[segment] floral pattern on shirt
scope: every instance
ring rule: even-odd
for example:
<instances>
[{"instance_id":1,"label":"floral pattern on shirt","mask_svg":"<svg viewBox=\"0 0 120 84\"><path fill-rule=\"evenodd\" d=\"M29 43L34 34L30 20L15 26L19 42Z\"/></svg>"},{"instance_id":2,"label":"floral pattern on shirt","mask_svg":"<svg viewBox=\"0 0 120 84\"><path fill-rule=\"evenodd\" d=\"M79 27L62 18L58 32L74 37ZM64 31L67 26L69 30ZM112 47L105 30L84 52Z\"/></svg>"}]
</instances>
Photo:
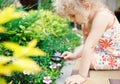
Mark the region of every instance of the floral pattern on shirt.
<instances>
[{"instance_id":1,"label":"floral pattern on shirt","mask_svg":"<svg viewBox=\"0 0 120 84\"><path fill-rule=\"evenodd\" d=\"M114 23L113 27L106 30L102 36L99 40L95 48L95 53L94 57L97 58L93 61L95 61L94 64L94 68L97 69L120 69L120 24L116 23Z\"/></svg>"}]
</instances>

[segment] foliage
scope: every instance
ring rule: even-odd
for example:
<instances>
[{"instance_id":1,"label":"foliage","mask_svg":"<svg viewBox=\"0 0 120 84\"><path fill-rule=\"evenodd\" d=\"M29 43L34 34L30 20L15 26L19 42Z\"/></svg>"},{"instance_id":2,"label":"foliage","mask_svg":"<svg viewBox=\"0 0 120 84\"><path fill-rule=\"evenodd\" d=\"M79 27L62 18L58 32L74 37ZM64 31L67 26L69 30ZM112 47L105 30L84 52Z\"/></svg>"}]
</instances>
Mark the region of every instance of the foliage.
<instances>
[{"instance_id":1,"label":"foliage","mask_svg":"<svg viewBox=\"0 0 120 84\"><path fill-rule=\"evenodd\" d=\"M4 8L10 6L12 4L12 0L0 0L0 8Z\"/></svg>"},{"instance_id":2,"label":"foliage","mask_svg":"<svg viewBox=\"0 0 120 84\"><path fill-rule=\"evenodd\" d=\"M0 58L1 62L0 60L0 75L3 75L10 76L14 71L21 72L25 71L31 73L29 74L34 73L35 73L40 71L40 67L32 60L28 58L29 56L36 55L45 55L45 53L39 49L37 48L33 48L36 46L37 42L37 40L32 40L32 41L28 43L27 47L24 47L12 42L1 42L0 45L1 43L4 47L9 49L13 51L13 56L4 56L4 55L2 56L1 54ZM0 17L1 15L0 19L1 18L0 22L0 26L4 29L2 26L2 24L6 23L12 19L15 19L21 17L21 13L18 13L14 11L16 10L12 7L7 7L5 8L1 11L0 12L1 12ZM3 80L5 79L0 79L0 83L5 84L7 83ZM29 65L29 64L33 66L32 67L30 66Z\"/></svg>"},{"instance_id":3,"label":"foliage","mask_svg":"<svg viewBox=\"0 0 120 84\"><path fill-rule=\"evenodd\" d=\"M14 71L20 72L24 72L24 71L30 74L33 73L39 72L40 71L40 67L32 60L27 57L31 56L35 56L37 55L41 56L45 55L45 53L39 49L38 48L34 48L36 44L36 41L34 40L30 42L27 47L20 46L14 43L8 42L2 42L2 46L3 45L8 48L12 50L13 52L13 56L9 56L5 57L6 56L0 56L0 61L1 59L0 66L0 74L5 75L12 75L10 74Z\"/></svg>"},{"instance_id":4,"label":"foliage","mask_svg":"<svg viewBox=\"0 0 120 84\"><path fill-rule=\"evenodd\" d=\"M41 9L45 9L50 10L52 9L52 0L41 0Z\"/></svg>"},{"instance_id":5,"label":"foliage","mask_svg":"<svg viewBox=\"0 0 120 84\"><path fill-rule=\"evenodd\" d=\"M29 37L34 36L34 38L36 38L40 40L44 40L46 36L50 36L48 35L53 34L55 36L60 37L58 36L63 36L69 31L68 27L67 20L65 20L59 17L53 13L49 11L40 10L39 13L40 13L38 17L39 19L33 24L29 27L28 26L27 31L33 31L28 33L28 34L32 36Z\"/></svg>"},{"instance_id":6,"label":"foliage","mask_svg":"<svg viewBox=\"0 0 120 84\"><path fill-rule=\"evenodd\" d=\"M41 3L38 5L42 5L40 7L40 9L42 9L52 10L52 0L41 0ZM0 9L3 8L10 6L13 2L13 0L0 0ZM31 3L30 6L32 3L32 0L30 1L29 2L29 3L27 3L27 4L26 3L25 1L24 5L25 3L26 4L25 6L28 4L29 4L30 2ZM33 7L32 5L30 8ZM34 3L36 2L33 1L33 2ZM29 5L27 6L29 7ZM25 9L27 9L26 7ZM21 1L22 1L23 0L21 0ZM37 4L35 4L35 5L36 5ZM36 8L36 7L35 6L35 8Z\"/></svg>"},{"instance_id":7,"label":"foliage","mask_svg":"<svg viewBox=\"0 0 120 84\"><path fill-rule=\"evenodd\" d=\"M2 25L7 22L11 20L12 19L14 19L22 17L22 13L16 12L15 11L14 7L12 6L8 7L7 7L1 10L0 11L1 15L0 13L0 32L4 32L5 30L5 29Z\"/></svg>"},{"instance_id":8,"label":"foliage","mask_svg":"<svg viewBox=\"0 0 120 84\"><path fill-rule=\"evenodd\" d=\"M6 29L7 31L1 34L0 35L1 38L0 39L3 40L8 40L12 41L17 42L20 44L21 44L25 45L26 43L27 42L33 39L32 37L29 37L29 34L26 30L27 27L31 26L31 24L35 22L38 18L37 19L38 13L33 13L35 14L31 13L33 14L29 13L30 14L23 12L23 15L25 15L21 18L10 21L7 23L3 24L3 25ZM26 42L23 42L24 41Z\"/></svg>"},{"instance_id":9,"label":"foliage","mask_svg":"<svg viewBox=\"0 0 120 84\"><path fill-rule=\"evenodd\" d=\"M79 45L79 42L80 38L73 32L69 29L68 21L59 17L53 13L49 11L41 10L38 11L32 11L26 12L22 11L23 15L22 18L16 19L8 22L2 25L2 26L6 28L6 30L5 32L0 34L0 40L3 41L11 41L20 44L22 47L17 47L18 45L14 44L16 45L16 48L10 47L11 51L0 45L0 55L7 55L7 56L15 54L15 56L21 57L21 53L18 54L18 55L13 52L13 51L17 52L17 50L20 51L25 49L29 47L30 49L29 41L31 41L33 39L37 39L38 41L37 48L41 49L46 52L46 56L44 57L34 57L35 54L31 55L33 57L29 57L32 58L40 67L41 65L41 72L40 72L37 74L33 75L33 74L26 73L22 73L14 72L12 76L8 77L4 76L7 81L8 82L12 81L13 83L14 84L19 84L17 83L26 84L43 84L44 77L50 77L52 81L52 84L55 84L55 80L58 78L61 73L60 74L60 70L64 63L63 61L61 62L62 66L58 68L54 69L50 68L51 62L51 56L54 56L56 52L62 53L65 51L71 51L73 50L75 46ZM25 47L22 46L27 46ZM33 51L28 51L31 52ZM24 55L26 55L25 53ZM23 57L23 54L22 55Z\"/></svg>"}]
</instances>

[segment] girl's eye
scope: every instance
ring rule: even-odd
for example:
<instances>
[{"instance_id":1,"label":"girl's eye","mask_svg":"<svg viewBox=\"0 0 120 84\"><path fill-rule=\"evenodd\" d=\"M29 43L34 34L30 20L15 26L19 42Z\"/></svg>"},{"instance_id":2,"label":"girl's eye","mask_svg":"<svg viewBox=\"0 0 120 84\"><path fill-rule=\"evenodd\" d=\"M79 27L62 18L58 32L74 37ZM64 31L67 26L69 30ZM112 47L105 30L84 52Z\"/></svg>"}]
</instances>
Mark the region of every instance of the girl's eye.
<instances>
[{"instance_id":1,"label":"girl's eye","mask_svg":"<svg viewBox=\"0 0 120 84\"><path fill-rule=\"evenodd\" d=\"M75 16L76 15L72 15L70 16L74 18Z\"/></svg>"}]
</instances>

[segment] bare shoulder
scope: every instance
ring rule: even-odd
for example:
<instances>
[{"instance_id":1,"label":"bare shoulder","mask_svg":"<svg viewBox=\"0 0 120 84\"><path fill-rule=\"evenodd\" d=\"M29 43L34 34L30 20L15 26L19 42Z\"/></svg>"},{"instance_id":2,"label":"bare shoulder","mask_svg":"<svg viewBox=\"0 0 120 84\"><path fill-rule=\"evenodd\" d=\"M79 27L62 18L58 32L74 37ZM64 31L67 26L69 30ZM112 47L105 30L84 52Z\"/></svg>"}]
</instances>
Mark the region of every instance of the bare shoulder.
<instances>
[{"instance_id":1,"label":"bare shoulder","mask_svg":"<svg viewBox=\"0 0 120 84\"><path fill-rule=\"evenodd\" d=\"M111 25L114 21L114 17L115 19L114 15L115 14L108 10L107 11L105 10L102 11L98 12L95 17L95 19L94 17L95 22L101 22L102 23L103 22L109 25Z\"/></svg>"}]
</instances>

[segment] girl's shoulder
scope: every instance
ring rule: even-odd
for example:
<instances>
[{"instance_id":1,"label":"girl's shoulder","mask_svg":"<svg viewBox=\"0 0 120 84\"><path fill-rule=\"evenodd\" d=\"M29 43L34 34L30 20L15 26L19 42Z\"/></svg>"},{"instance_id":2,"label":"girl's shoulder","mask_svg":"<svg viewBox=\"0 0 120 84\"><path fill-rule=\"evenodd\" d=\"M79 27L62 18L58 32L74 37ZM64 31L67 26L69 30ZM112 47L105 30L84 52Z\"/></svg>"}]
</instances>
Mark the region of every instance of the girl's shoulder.
<instances>
[{"instance_id":1,"label":"girl's shoulder","mask_svg":"<svg viewBox=\"0 0 120 84\"><path fill-rule=\"evenodd\" d=\"M97 11L96 15L98 15L102 17L102 16L114 17L115 16L113 12L111 10L107 9L103 9L98 11ZM108 17L106 17L106 18L107 18Z\"/></svg>"},{"instance_id":2,"label":"girl's shoulder","mask_svg":"<svg viewBox=\"0 0 120 84\"><path fill-rule=\"evenodd\" d=\"M101 10L97 12L95 17L97 18L101 18L102 22L107 22L108 24L108 26L110 26L114 24L116 19L116 18L113 12L108 9L105 9Z\"/></svg>"}]
</instances>

